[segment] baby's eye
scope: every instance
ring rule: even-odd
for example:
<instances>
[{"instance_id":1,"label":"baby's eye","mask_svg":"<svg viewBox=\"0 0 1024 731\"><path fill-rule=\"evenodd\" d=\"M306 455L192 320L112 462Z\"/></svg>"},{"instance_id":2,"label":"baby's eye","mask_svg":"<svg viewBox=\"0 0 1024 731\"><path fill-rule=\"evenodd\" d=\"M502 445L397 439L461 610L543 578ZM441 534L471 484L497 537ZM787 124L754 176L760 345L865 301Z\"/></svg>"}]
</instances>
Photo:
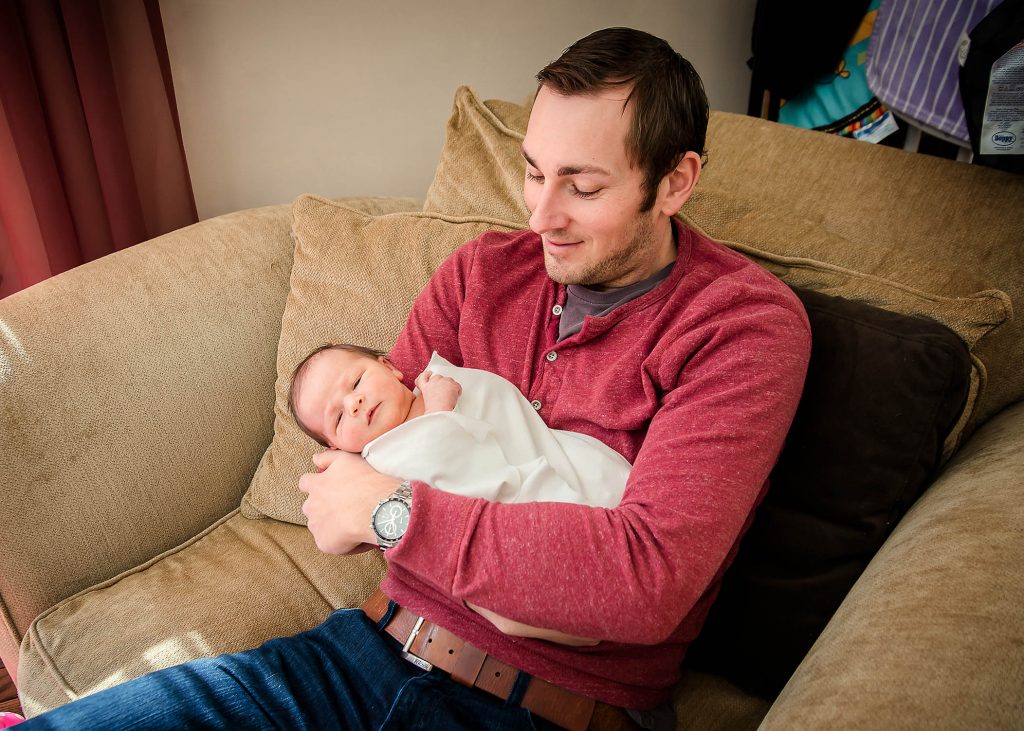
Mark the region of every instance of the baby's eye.
<instances>
[{"instance_id":1,"label":"baby's eye","mask_svg":"<svg viewBox=\"0 0 1024 731\"><path fill-rule=\"evenodd\" d=\"M361 381L361 376L357 378L353 385L353 388L359 387L358 386Z\"/></svg>"}]
</instances>

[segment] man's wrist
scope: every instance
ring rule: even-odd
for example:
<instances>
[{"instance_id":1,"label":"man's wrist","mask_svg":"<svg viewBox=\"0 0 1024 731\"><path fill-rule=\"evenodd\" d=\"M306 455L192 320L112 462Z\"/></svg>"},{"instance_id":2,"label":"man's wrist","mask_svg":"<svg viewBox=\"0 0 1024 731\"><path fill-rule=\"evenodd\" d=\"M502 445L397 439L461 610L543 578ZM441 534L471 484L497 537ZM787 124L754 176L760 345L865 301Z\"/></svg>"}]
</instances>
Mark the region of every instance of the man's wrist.
<instances>
[{"instance_id":1,"label":"man's wrist","mask_svg":"<svg viewBox=\"0 0 1024 731\"><path fill-rule=\"evenodd\" d=\"M400 541L406 532L411 515L412 495L411 480L398 481L390 492L377 502L372 511L369 523L371 542L376 544L383 550L393 547Z\"/></svg>"}]
</instances>

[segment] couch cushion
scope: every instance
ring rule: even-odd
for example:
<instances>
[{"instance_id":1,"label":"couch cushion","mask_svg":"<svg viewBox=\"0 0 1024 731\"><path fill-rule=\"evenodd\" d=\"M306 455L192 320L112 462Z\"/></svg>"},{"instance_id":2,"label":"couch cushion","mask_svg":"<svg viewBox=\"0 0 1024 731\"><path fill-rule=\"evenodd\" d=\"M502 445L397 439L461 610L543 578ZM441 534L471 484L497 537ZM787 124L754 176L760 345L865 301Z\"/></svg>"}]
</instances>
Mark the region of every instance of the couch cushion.
<instances>
[{"instance_id":1,"label":"couch cushion","mask_svg":"<svg viewBox=\"0 0 1024 731\"><path fill-rule=\"evenodd\" d=\"M381 552L373 551L351 557L329 556L318 552L306 528L271 520L253 521L233 513L188 543L118 577L67 599L35 620L24 642L21 656L20 697L31 716L151 671L197 658L252 648L271 638L295 634L318 624L335 608L358 606L379 584L385 568ZM687 672L677 687L674 704L686 728L754 729L768 710L768 702L744 692L722 678L699 672Z\"/></svg>"},{"instance_id":2,"label":"couch cushion","mask_svg":"<svg viewBox=\"0 0 1024 731\"><path fill-rule=\"evenodd\" d=\"M904 514L932 480L940 467L944 439L960 413L969 391L970 361L967 348L951 330L933 321L891 313L864 304L798 289L812 328L812 349L805 388L783 451L771 477L771 487L739 549L701 635L691 648L687 664L725 675L748 691L774 699L866 566Z\"/></svg>"},{"instance_id":3,"label":"couch cushion","mask_svg":"<svg viewBox=\"0 0 1024 731\"><path fill-rule=\"evenodd\" d=\"M528 107L495 100L481 101L469 87L463 86L456 90L453 111L447 124L446 139L435 174L424 203L423 210L443 213L462 212L462 216L475 212L525 224L528 216L522 193L525 165L521 150L529 114Z\"/></svg>"},{"instance_id":4,"label":"couch cushion","mask_svg":"<svg viewBox=\"0 0 1024 731\"><path fill-rule=\"evenodd\" d=\"M1024 178L736 115L713 112L707 142L709 160L695 194L681 212L691 224L755 260L792 285L858 300L892 311L931 318L950 327L969 346L973 358L972 389L961 419L948 437L944 453L946 458L975 426L1024 393L1024 325L1012 319L1011 301L1024 297L1024 261L1018 251L1024 236L1024 219L1009 202L1024 199ZM423 209L455 215L500 215L525 226L528 216L521 194L525 166L520 150L529 110L504 102L480 102L470 88L459 88L440 163Z\"/></svg>"},{"instance_id":5,"label":"couch cushion","mask_svg":"<svg viewBox=\"0 0 1024 731\"><path fill-rule=\"evenodd\" d=\"M318 624L335 608L357 606L380 585L385 564L378 550L346 558L320 553L306 528L273 521L251 521L234 512L192 540L132 570L63 601L34 620L23 642L20 656L19 691L25 709L32 715L139 675L192 659L255 647L270 638L295 634Z\"/></svg>"},{"instance_id":6,"label":"couch cushion","mask_svg":"<svg viewBox=\"0 0 1024 731\"><path fill-rule=\"evenodd\" d=\"M922 498L915 503L855 585L832 620L773 705L763 731L807 729L1020 729L1024 718L1024 615L1021 598L1024 573L1024 410L1023 401L1008 408L987 423L951 461Z\"/></svg>"},{"instance_id":7,"label":"couch cushion","mask_svg":"<svg viewBox=\"0 0 1024 731\"><path fill-rule=\"evenodd\" d=\"M288 298L285 306L278 349L274 431L273 440L262 459L241 505L244 516L256 518L266 516L299 524L306 523L301 508L304 496L296 489L300 475L312 469L311 455L322 449L296 426L287 409L287 395L293 368L314 348L325 343L348 342L388 351L404 323L414 299L436 267L454 248L489 229L512 230L515 225L496 219L476 217L459 218L432 213L410 213L373 216L323 198L304 195L295 201L293 231L296 244Z\"/></svg>"}]
</instances>

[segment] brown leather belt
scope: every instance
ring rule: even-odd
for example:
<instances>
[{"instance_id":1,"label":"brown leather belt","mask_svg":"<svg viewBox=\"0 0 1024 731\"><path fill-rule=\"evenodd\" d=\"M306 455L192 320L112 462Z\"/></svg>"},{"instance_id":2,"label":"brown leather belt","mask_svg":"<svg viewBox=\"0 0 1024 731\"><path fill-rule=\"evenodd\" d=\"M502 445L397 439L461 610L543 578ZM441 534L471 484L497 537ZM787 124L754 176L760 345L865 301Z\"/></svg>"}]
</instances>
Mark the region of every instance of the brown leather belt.
<instances>
[{"instance_id":1,"label":"brown leather belt","mask_svg":"<svg viewBox=\"0 0 1024 731\"><path fill-rule=\"evenodd\" d=\"M516 668L498 660L439 626L402 607L398 607L384 630L403 645L403 657L424 670L437 668L449 673L453 680L467 687L478 688L503 700L509 698L519 672ZM544 719L573 731L623 731L639 728L622 709L579 695L532 676L520 705ZM378 622L386 613L390 600L379 590L360 607L372 621Z\"/></svg>"}]
</instances>

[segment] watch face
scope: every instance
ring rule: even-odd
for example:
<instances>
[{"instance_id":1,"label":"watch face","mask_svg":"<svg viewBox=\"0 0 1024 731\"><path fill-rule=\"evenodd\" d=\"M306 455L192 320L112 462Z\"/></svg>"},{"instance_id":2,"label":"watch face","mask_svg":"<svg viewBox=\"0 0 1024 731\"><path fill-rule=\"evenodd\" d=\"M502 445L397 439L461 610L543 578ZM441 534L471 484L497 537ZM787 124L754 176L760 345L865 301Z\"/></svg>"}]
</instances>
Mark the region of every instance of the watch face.
<instances>
[{"instance_id":1,"label":"watch face","mask_svg":"<svg viewBox=\"0 0 1024 731\"><path fill-rule=\"evenodd\" d=\"M410 515L409 507L403 501L396 499L391 499L380 505L373 515L373 527L378 536L389 541L393 541L403 536L408 526Z\"/></svg>"}]
</instances>

